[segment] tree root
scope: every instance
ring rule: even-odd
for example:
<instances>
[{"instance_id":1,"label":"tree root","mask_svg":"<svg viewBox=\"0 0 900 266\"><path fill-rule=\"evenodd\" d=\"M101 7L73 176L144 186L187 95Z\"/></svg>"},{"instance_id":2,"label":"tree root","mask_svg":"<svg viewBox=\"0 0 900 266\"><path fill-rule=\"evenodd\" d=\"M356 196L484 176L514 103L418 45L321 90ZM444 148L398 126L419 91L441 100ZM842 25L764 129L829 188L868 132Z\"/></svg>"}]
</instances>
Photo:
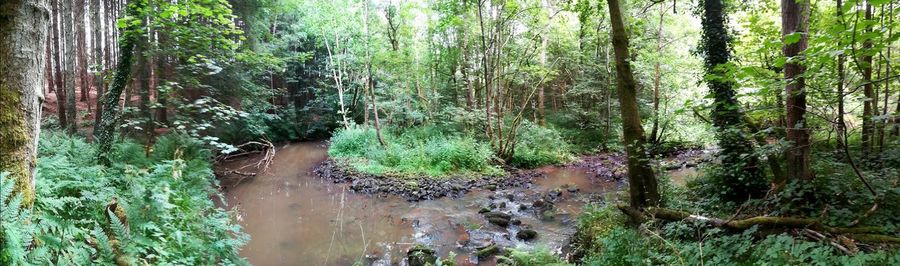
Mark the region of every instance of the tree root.
<instances>
[{"instance_id":1,"label":"tree root","mask_svg":"<svg viewBox=\"0 0 900 266\"><path fill-rule=\"evenodd\" d=\"M874 243L879 243L900 244L900 238L884 234L884 228L876 226L834 227L823 224L817 219L798 217L779 217L759 216L736 220L725 220L718 218L691 214L686 212L656 207L650 207L644 210L643 212L625 205L616 206L624 213L629 216L635 221L640 222L644 222L653 219L658 219L670 221L691 221L709 224L718 227L736 230L745 230L755 226L774 228L806 229L838 235L843 235L861 242Z\"/></svg>"}]
</instances>

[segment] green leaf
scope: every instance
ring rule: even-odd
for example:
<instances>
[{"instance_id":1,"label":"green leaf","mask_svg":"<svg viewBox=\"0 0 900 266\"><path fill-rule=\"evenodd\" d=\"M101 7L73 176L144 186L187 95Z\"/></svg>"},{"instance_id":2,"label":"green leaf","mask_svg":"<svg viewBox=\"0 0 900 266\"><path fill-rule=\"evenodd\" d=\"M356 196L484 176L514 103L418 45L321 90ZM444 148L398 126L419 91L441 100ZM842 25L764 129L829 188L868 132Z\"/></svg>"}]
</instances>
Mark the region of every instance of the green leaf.
<instances>
[{"instance_id":1,"label":"green leaf","mask_svg":"<svg viewBox=\"0 0 900 266\"><path fill-rule=\"evenodd\" d=\"M784 36L784 43L789 45L792 44L799 42L802 38L804 33L802 32L794 32L790 34Z\"/></svg>"}]
</instances>

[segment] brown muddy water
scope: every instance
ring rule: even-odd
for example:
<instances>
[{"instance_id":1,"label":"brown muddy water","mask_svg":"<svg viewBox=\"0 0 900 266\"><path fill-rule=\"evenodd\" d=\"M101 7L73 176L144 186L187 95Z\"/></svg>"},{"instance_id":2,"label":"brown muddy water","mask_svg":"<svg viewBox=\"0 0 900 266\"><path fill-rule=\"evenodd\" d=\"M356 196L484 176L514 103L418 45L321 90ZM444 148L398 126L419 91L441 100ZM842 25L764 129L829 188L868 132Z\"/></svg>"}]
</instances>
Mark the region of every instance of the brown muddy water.
<instances>
[{"instance_id":1,"label":"brown muddy water","mask_svg":"<svg viewBox=\"0 0 900 266\"><path fill-rule=\"evenodd\" d=\"M544 248L560 253L575 230L576 217L586 203L602 200L612 192L620 191L622 185L611 181L601 182L589 177L584 169L546 167L538 170L547 173L546 178L538 178L531 186L497 191L473 190L461 198L444 198L411 203L397 196L373 196L349 192L346 184L338 184L316 177L312 172L313 168L327 158L327 147L322 143L298 143L280 147L269 170L254 177L226 176L223 180L228 208L236 211L239 222L251 239L240 253L255 265L405 265L406 251L415 244L422 244L434 249L442 259L453 253L458 265L494 265L493 259L479 261L473 253L475 248L493 244L524 249ZM523 224L504 228L488 223L478 210L493 204L495 210L509 213ZM562 191L551 219L531 206L533 202L554 190ZM221 164L219 170L233 170L249 165L241 171L256 171L254 158ZM523 228L530 228L538 232L537 239L529 241L518 240L514 235ZM577 187L577 193L560 187Z\"/></svg>"}]
</instances>

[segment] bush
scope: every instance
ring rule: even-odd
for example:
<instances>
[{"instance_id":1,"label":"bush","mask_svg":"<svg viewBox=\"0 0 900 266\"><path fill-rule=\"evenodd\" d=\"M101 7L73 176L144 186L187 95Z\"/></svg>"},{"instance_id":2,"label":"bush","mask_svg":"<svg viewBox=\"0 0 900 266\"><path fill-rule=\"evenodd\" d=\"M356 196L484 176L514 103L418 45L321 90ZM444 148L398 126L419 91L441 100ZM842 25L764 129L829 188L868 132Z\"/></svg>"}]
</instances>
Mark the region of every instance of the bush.
<instances>
[{"instance_id":1,"label":"bush","mask_svg":"<svg viewBox=\"0 0 900 266\"><path fill-rule=\"evenodd\" d=\"M211 198L221 198L209 160L209 151L200 146L200 141L177 135L165 136L159 140L148 158L142 145L128 142L116 144L114 152L116 164L108 167L95 164L93 147L80 138L67 137L62 134L48 132L43 135L39 147L38 174L36 187L37 195L31 214L24 212L14 219L8 220L6 215L14 215L12 200L3 200L3 227L5 235L18 236L3 239L28 239L33 233L34 241L21 242L18 248L7 248L12 242L1 240L0 265L20 264L23 259L31 263L75 265L126 263L131 265L144 264L208 265L215 264L245 264L238 251L248 238L225 210L215 206ZM6 222L19 219L31 220L34 230L21 226L6 227ZM0 196L6 197L5 185L0 185Z\"/></svg>"},{"instance_id":2,"label":"bush","mask_svg":"<svg viewBox=\"0 0 900 266\"><path fill-rule=\"evenodd\" d=\"M470 137L446 136L438 130L426 128L410 130L399 136L394 135L389 129L382 132L388 146L382 146L378 141L374 129L362 127L353 127L336 132L332 137L328 155L348 163L354 168L359 171L372 174L421 175L426 175L435 177L456 174L492 174L499 173L499 169L490 163L493 159L493 155L487 144L478 141Z\"/></svg>"},{"instance_id":3,"label":"bush","mask_svg":"<svg viewBox=\"0 0 900 266\"><path fill-rule=\"evenodd\" d=\"M644 224L637 230L625 227L623 215L611 205L599 208L593 207L587 209L580 219L576 239L579 253L585 255L582 259L583 264L588 265L802 265L810 264L823 265L897 265L900 261L900 253L893 251L860 252L852 256L844 255L826 243L812 242L785 234L769 235L761 239L756 239L756 229L752 228L738 234L732 234L719 229L682 222L670 222L659 228L654 224Z\"/></svg>"},{"instance_id":4,"label":"bush","mask_svg":"<svg viewBox=\"0 0 900 266\"><path fill-rule=\"evenodd\" d=\"M516 147L515 152L509 164L520 167L527 167L531 168L546 165L561 164L575 159L571 151L571 147L560 135L557 131L551 128L542 127L528 122L527 121L518 132Z\"/></svg>"}]
</instances>

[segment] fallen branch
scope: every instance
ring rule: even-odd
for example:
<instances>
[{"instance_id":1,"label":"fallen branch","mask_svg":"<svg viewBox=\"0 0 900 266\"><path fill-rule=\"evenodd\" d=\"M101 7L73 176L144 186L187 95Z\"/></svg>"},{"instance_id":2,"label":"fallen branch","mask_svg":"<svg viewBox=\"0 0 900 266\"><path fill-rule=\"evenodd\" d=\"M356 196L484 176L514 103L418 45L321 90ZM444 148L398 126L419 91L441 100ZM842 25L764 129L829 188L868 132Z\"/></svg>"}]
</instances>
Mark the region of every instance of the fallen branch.
<instances>
[{"instance_id":1,"label":"fallen branch","mask_svg":"<svg viewBox=\"0 0 900 266\"><path fill-rule=\"evenodd\" d=\"M650 207L642 212L625 205L619 205L618 208L633 219L641 222L652 218L673 221L690 221L709 224L714 226L736 230L745 230L754 226L765 227L800 228L835 234L845 234L859 241L868 242L891 243L900 244L900 238L892 236L880 234L885 230L881 227L873 226L851 227L834 227L822 224L819 220L810 218L796 217L781 217L759 216L736 220L725 220L718 218L692 214L685 212L663 208L655 207Z\"/></svg>"},{"instance_id":2,"label":"fallen branch","mask_svg":"<svg viewBox=\"0 0 900 266\"><path fill-rule=\"evenodd\" d=\"M263 153L262 157L256 162L256 169L262 169L261 173L266 172L274 159L276 148L271 142L265 139L261 139L260 141L252 141L237 145L234 147L243 152L232 154L224 154L219 156L215 161L223 161L258 153ZM246 150L245 147L252 146L250 145L261 147L259 150ZM247 165L238 169L242 169L250 165ZM252 176L256 176L255 172Z\"/></svg>"}]
</instances>

